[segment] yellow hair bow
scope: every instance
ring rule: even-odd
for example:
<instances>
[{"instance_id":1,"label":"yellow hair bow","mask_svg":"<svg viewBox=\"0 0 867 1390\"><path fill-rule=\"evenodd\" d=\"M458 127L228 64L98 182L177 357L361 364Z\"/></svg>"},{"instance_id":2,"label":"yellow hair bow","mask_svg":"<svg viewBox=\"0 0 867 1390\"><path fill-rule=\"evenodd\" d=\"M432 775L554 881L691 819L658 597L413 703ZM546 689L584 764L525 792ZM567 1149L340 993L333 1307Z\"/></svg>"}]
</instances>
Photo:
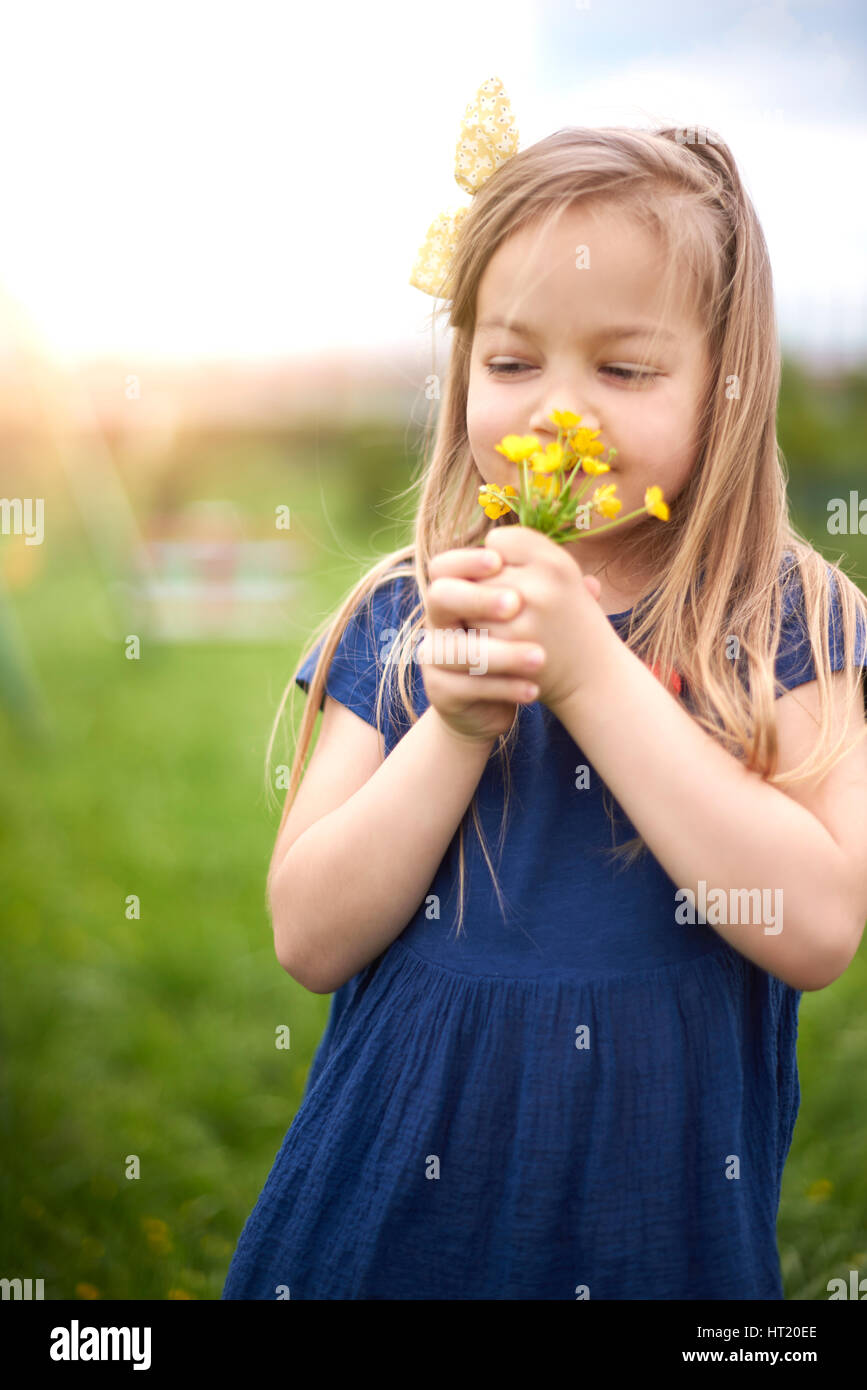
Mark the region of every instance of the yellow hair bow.
<instances>
[{"instance_id":1,"label":"yellow hair bow","mask_svg":"<svg viewBox=\"0 0 867 1390\"><path fill-rule=\"evenodd\" d=\"M455 160L455 179L469 194L474 194L500 165L517 152L519 138L507 95L499 78L493 77L481 82L474 99L466 107L457 144ZM469 209L464 205L452 213L441 213L432 222L414 263L409 283L427 294L438 296L444 287L461 222Z\"/></svg>"}]
</instances>

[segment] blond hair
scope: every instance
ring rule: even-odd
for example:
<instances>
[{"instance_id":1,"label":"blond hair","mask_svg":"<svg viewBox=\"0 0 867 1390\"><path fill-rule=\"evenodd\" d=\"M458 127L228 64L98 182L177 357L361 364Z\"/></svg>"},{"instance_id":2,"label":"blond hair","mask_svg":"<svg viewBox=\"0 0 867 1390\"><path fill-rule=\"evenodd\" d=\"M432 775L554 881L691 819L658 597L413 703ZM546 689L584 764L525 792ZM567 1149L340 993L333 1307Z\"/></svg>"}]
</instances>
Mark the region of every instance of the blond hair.
<instances>
[{"instance_id":1,"label":"blond hair","mask_svg":"<svg viewBox=\"0 0 867 1390\"><path fill-rule=\"evenodd\" d=\"M477 505L480 476L471 453L466 424L470 362L480 279L493 254L508 236L529 223L546 227L570 206L608 206L655 232L665 250L664 299L687 282L707 329L710 367L693 469L665 524L645 517L623 530L618 553L655 577L650 594L633 608L624 640L642 659L686 678L691 716L747 767L781 788L822 775L848 751L844 732L832 745L829 628L831 578L836 582L842 612L848 709L860 695L859 670L853 663L857 614L867 627L867 598L838 566L826 561L789 522L784 461L775 436L780 370L771 270L764 235L727 145L714 134L702 143L685 143L676 128L655 130L566 128L508 159L476 193L462 223L446 289L452 348L432 446L430 436L421 476L412 543L374 563L328 621L299 732L279 835L300 781L331 659L352 613L378 588L401 576L414 579L421 599L406 616L384 663L374 716L381 731L383 688L391 680L411 726L418 719L411 702L407 671L423 627L430 558L446 549L481 544L492 524ZM784 613L784 588L799 583L820 698L821 737L805 761L779 776L774 667ZM459 934L462 928L465 884L464 824L471 815L502 908L502 895L480 826L476 793L459 828ZM506 789L498 852L503 847L509 796L509 759L522 713L519 706L511 729L499 737L492 755L502 758ZM640 835L611 851L629 863L647 848ZM266 752L266 782L272 746L294 675L283 694ZM612 798L604 788L614 844ZM731 637L736 637L740 661L731 660ZM299 666L314 648L321 632L310 641Z\"/></svg>"}]
</instances>

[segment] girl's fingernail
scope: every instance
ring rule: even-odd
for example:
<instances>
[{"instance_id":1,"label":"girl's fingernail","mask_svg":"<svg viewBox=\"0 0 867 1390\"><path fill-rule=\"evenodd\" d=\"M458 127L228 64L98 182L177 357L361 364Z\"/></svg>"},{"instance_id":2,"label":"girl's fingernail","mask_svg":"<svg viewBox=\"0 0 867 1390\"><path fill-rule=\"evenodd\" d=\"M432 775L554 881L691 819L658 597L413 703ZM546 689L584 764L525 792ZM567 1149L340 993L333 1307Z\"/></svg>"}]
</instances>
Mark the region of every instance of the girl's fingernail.
<instances>
[{"instance_id":1,"label":"girl's fingernail","mask_svg":"<svg viewBox=\"0 0 867 1390\"><path fill-rule=\"evenodd\" d=\"M545 656L544 651L540 648L535 648L530 651L527 656L527 663L531 668L536 668L542 665Z\"/></svg>"},{"instance_id":2,"label":"girl's fingernail","mask_svg":"<svg viewBox=\"0 0 867 1390\"><path fill-rule=\"evenodd\" d=\"M484 560L485 567L491 570L499 566L499 556L496 552L489 551L485 551Z\"/></svg>"},{"instance_id":3,"label":"girl's fingernail","mask_svg":"<svg viewBox=\"0 0 867 1390\"><path fill-rule=\"evenodd\" d=\"M496 608L497 612L504 615L512 611L516 605L516 597L513 591L500 596L497 601Z\"/></svg>"}]
</instances>

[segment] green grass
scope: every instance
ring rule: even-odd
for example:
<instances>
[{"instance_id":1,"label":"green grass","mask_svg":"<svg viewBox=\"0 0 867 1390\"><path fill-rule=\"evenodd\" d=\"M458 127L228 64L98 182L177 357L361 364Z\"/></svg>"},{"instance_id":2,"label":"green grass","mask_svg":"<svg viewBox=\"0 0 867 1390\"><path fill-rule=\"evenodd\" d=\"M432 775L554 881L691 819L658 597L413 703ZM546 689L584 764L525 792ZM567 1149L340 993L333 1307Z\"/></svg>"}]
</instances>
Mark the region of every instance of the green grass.
<instances>
[{"instance_id":1,"label":"green grass","mask_svg":"<svg viewBox=\"0 0 867 1390\"><path fill-rule=\"evenodd\" d=\"M303 592L304 611L287 614L294 641L159 644L144 637L140 661L126 660L122 641L105 636L111 614L100 568L77 525L74 507L59 478L47 489L46 514L54 519L34 581L13 590L9 600L44 702L47 729L41 741L4 719L0 727L4 945L0 1106L0 1273L45 1279L45 1298L219 1298L232 1250L301 1097L329 1004L291 981L276 961L264 898L265 878L284 792L265 802L264 753L277 705L306 637L359 573L373 546L397 545L393 516L371 513L370 479L352 471L353 451L364 453L364 437L348 439L338 466L333 450L212 441L188 448L178 466L184 489L156 486L126 470L138 516L202 496L235 498L259 530L280 502L292 506L292 537L315 578ZM291 751L285 727L272 761L287 762ZM291 1048L276 1048L276 1029L289 1025ZM140 917L126 916L131 894L140 901ZM406 485L391 460L393 490ZM140 1176L127 1176L137 1158Z\"/></svg>"},{"instance_id":2,"label":"green grass","mask_svg":"<svg viewBox=\"0 0 867 1390\"><path fill-rule=\"evenodd\" d=\"M263 894L276 814L265 807L262 760L279 684L289 677L295 652L262 647L183 646L146 650L140 662L127 662L118 647L64 619L87 611L87 585L68 580L33 598L36 657L55 723L52 740L38 749L4 736L4 932L2 1179L3 1270L46 1279L46 1297L72 1297L77 1284L93 1285L104 1298L164 1298L174 1288L198 1297L218 1297L234 1241L300 1098L308 1066L328 1005L296 984L276 964ZM282 1023L291 1027L291 1050L277 1051L274 1030ZM140 919L127 919L125 900L134 893L140 900ZM141 1177L125 1177L128 1154L140 1158Z\"/></svg>"},{"instance_id":3,"label":"green grass","mask_svg":"<svg viewBox=\"0 0 867 1390\"><path fill-rule=\"evenodd\" d=\"M219 1298L232 1250L300 1100L329 1003L295 984L275 962L263 885L280 809L265 803L262 766L268 731L300 643L145 645L141 661L130 661L99 627L103 588L66 503L68 529L46 549L45 567L33 582L14 591L12 603L46 699L50 733L41 743L4 721L0 733L4 772L0 794L4 899L0 1216L3 1276L44 1278L46 1298ZM845 976L827 990L803 996L799 1048L803 1102L784 1182L779 1234L787 1298L824 1299L828 1280L854 1267L867 1276L867 1127L859 1097L867 1067L867 965L864 949ZM390 472L382 461L372 484L362 472L328 494L335 535L315 524L326 463L290 474L291 458L272 444L258 449L249 474L239 473L239 447L211 454L209 474L189 457L188 495L235 496L265 513L283 499L298 507L298 535L312 547L315 580L297 622L299 640L342 595L368 553L398 544L393 507L378 508L384 477L404 487L400 438ZM333 449L329 466L344 479L376 449L356 442L356 452ZM160 489L153 483L135 498L139 508L157 504ZM274 1047L280 1024L292 1030L289 1051ZM141 900L140 919L126 917L129 894ZM139 1159L140 1177L127 1177L130 1155Z\"/></svg>"}]
</instances>

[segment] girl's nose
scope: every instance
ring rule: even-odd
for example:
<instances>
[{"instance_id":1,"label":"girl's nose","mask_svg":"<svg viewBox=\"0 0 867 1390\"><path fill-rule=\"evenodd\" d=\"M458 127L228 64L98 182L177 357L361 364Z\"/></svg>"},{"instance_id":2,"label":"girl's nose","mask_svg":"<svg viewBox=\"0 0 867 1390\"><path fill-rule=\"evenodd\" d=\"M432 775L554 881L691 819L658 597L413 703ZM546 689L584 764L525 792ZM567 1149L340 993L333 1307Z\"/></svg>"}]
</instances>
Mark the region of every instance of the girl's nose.
<instances>
[{"instance_id":1,"label":"girl's nose","mask_svg":"<svg viewBox=\"0 0 867 1390\"><path fill-rule=\"evenodd\" d=\"M580 427L592 430L601 429L600 421L591 409L582 409L579 402L566 400L562 392L555 401L545 400L532 415L529 424L529 432L540 435L547 435L556 440L558 427L552 418L552 411L571 412L580 418Z\"/></svg>"}]
</instances>

